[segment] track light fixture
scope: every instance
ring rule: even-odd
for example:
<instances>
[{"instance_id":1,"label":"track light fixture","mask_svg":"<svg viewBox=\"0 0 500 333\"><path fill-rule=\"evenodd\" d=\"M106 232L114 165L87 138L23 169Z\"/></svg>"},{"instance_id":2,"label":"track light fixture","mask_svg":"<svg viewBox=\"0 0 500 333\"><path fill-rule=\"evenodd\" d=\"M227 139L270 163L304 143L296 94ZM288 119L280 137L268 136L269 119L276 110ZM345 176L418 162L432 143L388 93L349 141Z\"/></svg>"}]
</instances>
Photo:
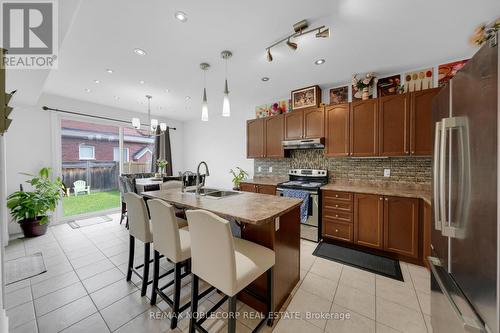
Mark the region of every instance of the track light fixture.
<instances>
[{"instance_id":1,"label":"track light fixture","mask_svg":"<svg viewBox=\"0 0 500 333\"><path fill-rule=\"evenodd\" d=\"M315 35L316 38L328 38L330 35L330 29L324 25L316 28L312 28L308 30L309 25L306 19L298 22L293 25L294 32L293 33L274 43L266 48L266 56L268 61L272 63L273 59L271 52L271 49L279 44L285 42L292 50L296 50L298 46L297 43L291 42L290 39L305 35L311 33L316 32Z\"/></svg>"},{"instance_id":2,"label":"track light fixture","mask_svg":"<svg viewBox=\"0 0 500 333\"><path fill-rule=\"evenodd\" d=\"M268 62L272 62L273 61L273 57L271 53L270 48L268 48L267 51L267 58Z\"/></svg>"},{"instance_id":3,"label":"track light fixture","mask_svg":"<svg viewBox=\"0 0 500 333\"><path fill-rule=\"evenodd\" d=\"M289 38L286 43L290 48L291 49L294 51L296 50L298 46L297 43L291 42Z\"/></svg>"}]
</instances>

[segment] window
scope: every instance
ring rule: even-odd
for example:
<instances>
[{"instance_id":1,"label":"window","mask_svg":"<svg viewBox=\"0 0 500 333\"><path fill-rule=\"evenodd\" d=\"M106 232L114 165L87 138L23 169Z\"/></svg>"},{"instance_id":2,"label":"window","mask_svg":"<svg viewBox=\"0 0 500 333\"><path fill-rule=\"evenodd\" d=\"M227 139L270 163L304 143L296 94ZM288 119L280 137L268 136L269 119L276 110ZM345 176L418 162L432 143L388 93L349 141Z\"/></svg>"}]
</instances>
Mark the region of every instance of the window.
<instances>
[{"instance_id":1,"label":"window","mask_svg":"<svg viewBox=\"0 0 500 333\"><path fill-rule=\"evenodd\" d=\"M129 162L129 148L123 148L122 151L122 158L123 162ZM115 162L119 162L120 160L119 151L119 147L114 147L113 150L113 159Z\"/></svg>"},{"instance_id":2,"label":"window","mask_svg":"<svg viewBox=\"0 0 500 333\"><path fill-rule=\"evenodd\" d=\"M79 147L79 159L82 160L94 160L95 158L95 148L94 146L86 145L81 144Z\"/></svg>"}]
</instances>

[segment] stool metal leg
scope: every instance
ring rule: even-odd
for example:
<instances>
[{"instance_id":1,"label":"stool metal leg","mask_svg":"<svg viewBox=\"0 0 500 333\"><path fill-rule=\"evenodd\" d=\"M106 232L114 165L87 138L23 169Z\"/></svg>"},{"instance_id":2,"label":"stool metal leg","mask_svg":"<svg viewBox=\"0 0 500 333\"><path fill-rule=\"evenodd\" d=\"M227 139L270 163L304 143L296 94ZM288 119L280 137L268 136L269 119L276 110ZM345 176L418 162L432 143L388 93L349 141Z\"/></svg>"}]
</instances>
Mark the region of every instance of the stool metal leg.
<instances>
[{"instance_id":1,"label":"stool metal leg","mask_svg":"<svg viewBox=\"0 0 500 333\"><path fill-rule=\"evenodd\" d=\"M141 296L145 296L146 294L149 276L150 258L150 243L145 243L144 252L145 250L144 257L143 280L142 283Z\"/></svg>"},{"instance_id":2,"label":"stool metal leg","mask_svg":"<svg viewBox=\"0 0 500 333\"><path fill-rule=\"evenodd\" d=\"M194 333L196 332L195 327L195 323L197 315L198 305L198 290L199 278L194 274L192 274L191 291L191 315L189 327L189 333Z\"/></svg>"},{"instance_id":3,"label":"stool metal leg","mask_svg":"<svg viewBox=\"0 0 500 333\"><path fill-rule=\"evenodd\" d=\"M154 253L154 268L153 277L152 292L150 304L153 305L156 305L157 291L159 280L159 270L160 266L159 262L160 260L160 256L159 252L155 250Z\"/></svg>"},{"instance_id":4,"label":"stool metal leg","mask_svg":"<svg viewBox=\"0 0 500 333\"><path fill-rule=\"evenodd\" d=\"M132 271L134 268L133 264L134 260L135 244L135 239L134 237L130 235L129 240L129 257L127 273L126 281L131 281Z\"/></svg>"},{"instance_id":5,"label":"stool metal leg","mask_svg":"<svg viewBox=\"0 0 500 333\"><path fill-rule=\"evenodd\" d=\"M228 303L228 317L229 315L228 322L228 333L235 333L236 331L236 310L237 296L235 295L231 297L230 296Z\"/></svg>"},{"instance_id":6,"label":"stool metal leg","mask_svg":"<svg viewBox=\"0 0 500 333\"><path fill-rule=\"evenodd\" d=\"M180 262L179 262L175 264L174 279L174 286L173 305L172 309L173 315L171 319L171 323L170 327L172 330L176 328L179 314L180 299L181 285L181 272L182 266Z\"/></svg>"}]
</instances>

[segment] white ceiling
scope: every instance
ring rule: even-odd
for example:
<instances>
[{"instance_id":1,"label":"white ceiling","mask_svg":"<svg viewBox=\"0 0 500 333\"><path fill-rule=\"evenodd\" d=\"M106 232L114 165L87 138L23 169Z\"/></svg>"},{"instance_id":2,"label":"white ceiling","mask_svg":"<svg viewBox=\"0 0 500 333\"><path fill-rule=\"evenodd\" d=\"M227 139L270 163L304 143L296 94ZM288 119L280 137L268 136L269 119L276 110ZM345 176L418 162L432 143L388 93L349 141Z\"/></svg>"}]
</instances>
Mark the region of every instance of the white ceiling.
<instances>
[{"instance_id":1,"label":"white ceiling","mask_svg":"<svg viewBox=\"0 0 500 333\"><path fill-rule=\"evenodd\" d=\"M221 110L224 73L224 64L219 53L226 48L235 54L229 62L229 85L232 100L239 105L255 105L288 95L290 90L317 83L324 87L350 82L351 73L370 71L384 74L397 72L470 56L475 51L466 40L479 23L491 20L500 15L500 1L432 0L423 1L395 0L339 0L335 1L315 0L232 1L228 0L147 0L83 0L75 16L60 50L59 69L51 71L44 87L45 92L145 113L144 94L153 94L153 113L180 120L199 118L203 81L199 63L208 62L212 66L207 75L207 89L210 111ZM332 32L330 39L315 39L313 35L298 41L299 49L294 53L284 45L273 49L274 62L268 63L265 58L265 47L291 32L293 23L307 18L312 26L329 25ZM188 14L188 21L182 24L173 17L178 9ZM142 57L134 54L133 48L143 48L148 54ZM326 59L326 63L320 66L314 65L314 61L320 58ZM264 75L271 78L266 84L260 80ZM107 68L113 68L114 74L105 73ZM186 103L185 96L192 96L191 102ZM233 108L232 112L249 112L241 110ZM92 89L91 93L84 92L86 87Z\"/></svg>"}]
</instances>

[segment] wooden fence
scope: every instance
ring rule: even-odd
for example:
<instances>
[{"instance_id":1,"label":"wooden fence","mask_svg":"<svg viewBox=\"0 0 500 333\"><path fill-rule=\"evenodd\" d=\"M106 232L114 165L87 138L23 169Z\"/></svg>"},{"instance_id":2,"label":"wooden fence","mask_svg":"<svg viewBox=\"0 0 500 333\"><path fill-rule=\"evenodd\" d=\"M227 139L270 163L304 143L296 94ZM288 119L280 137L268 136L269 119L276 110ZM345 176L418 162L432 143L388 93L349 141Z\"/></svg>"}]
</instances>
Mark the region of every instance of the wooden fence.
<instances>
[{"instance_id":1,"label":"wooden fence","mask_svg":"<svg viewBox=\"0 0 500 333\"><path fill-rule=\"evenodd\" d=\"M73 188L73 183L78 180L84 180L89 185L92 192L109 191L118 189L119 166L118 162L101 161L79 161L75 162L62 162L62 178L64 183L67 188Z\"/></svg>"}]
</instances>

